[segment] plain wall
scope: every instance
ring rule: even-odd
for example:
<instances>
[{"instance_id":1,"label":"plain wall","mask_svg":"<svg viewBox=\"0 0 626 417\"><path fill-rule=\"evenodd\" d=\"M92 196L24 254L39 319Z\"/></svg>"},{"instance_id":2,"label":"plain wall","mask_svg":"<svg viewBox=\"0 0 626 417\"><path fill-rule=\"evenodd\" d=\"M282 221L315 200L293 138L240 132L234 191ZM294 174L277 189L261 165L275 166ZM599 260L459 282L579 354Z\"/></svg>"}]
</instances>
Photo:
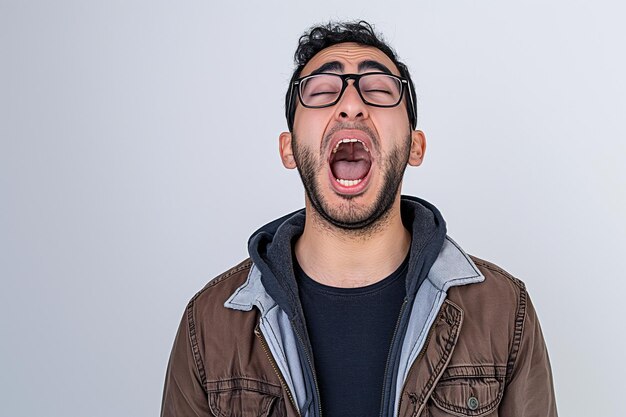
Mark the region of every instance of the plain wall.
<instances>
[{"instance_id":1,"label":"plain wall","mask_svg":"<svg viewBox=\"0 0 626 417\"><path fill-rule=\"evenodd\" d=\"M447 221L449 234L470 253L498 264L526 282L541 321L551 358L560 415L574 417L623 415L625 328L619 308L626 288L623 277L626 242L626 107L625 8L620 1L379 1L255 2L228 5L211 1L0 1L0 414L8 416L153 416L159 413L164 374L173 338L187 300L211 278L246 257L246 238L259 226L303 205L303 192L296 172L284 170L278 157L278 134L285 129L283 97L293 66L293 54L299 35L311 24L332 19L367 19L381 31L408 65L416 83L420 129L426 133L428 145L424 166L406 170L404 193L423 197L439 207Z\"/></svg>"}]
</instances>

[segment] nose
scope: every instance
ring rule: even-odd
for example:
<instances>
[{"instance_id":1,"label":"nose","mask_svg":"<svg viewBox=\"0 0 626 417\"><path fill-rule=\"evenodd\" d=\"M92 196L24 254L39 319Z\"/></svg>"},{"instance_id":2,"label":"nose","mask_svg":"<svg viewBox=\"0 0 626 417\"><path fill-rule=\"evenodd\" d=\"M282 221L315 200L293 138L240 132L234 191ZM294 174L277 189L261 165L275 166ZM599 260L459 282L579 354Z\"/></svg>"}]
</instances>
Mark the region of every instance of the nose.
<instances>
[{"instance_id":1,"label":"nose","mask_svg":"<svg viewBox=\"0 0 626 417\"><path fill-rule=\"evenodd\" d=\"M354 80L349 80L346 88L340 100L335 107L335 118L339 121L345 122L348 121L355 121L365 119L369 117L368 111L368 107L361 98L354 84Z\"/></svg>"}]
</instances>

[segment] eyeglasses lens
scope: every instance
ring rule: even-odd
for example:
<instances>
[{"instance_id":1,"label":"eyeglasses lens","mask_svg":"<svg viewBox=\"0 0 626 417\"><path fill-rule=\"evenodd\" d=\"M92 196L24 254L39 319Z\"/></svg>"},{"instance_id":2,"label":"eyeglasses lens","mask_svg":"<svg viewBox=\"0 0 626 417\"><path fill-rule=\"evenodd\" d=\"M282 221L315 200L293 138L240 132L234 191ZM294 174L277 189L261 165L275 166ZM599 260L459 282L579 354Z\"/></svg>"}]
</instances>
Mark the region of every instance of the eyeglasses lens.
<instances>
[{"instance_id":1,"label":"eyeglasses lens","mask_svg":"<svg viewBox=\"0 0 626 417\"><path fill-rule=\"evenodd\" d=\"M337 100L342 88L342 79L337 76L325 74L320 74L304 79L300 85L300 91L302 100L305 105L313 107L324 106Z\"/></svg>"},{"instance_id":2,"label":"eyeglasses lens","mask_svg":"<svg viewBox=\"0 0 626 417\"><path fill-rule=\"evenodd\" d=\"M359 84L360 90L363 97L367 102L377 105L390 106L398 104L402 90L402 85L400 81L393 77L381 74L375 74L362 77Z\"/></svg>"}]
</instances>

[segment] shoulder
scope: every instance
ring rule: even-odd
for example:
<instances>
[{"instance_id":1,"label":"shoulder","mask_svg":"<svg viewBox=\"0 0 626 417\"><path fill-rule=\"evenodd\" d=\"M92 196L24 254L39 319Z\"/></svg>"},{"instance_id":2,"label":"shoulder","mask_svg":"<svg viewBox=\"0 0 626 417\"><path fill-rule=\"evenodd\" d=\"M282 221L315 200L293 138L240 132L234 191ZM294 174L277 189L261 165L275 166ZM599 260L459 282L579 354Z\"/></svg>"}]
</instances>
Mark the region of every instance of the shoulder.
<instances>
[{"instance_id":1,"label":"shoulder","mask_svg":"<svg viewBox=\"0 0 626 417\"><path fill-rule=\"evenodd\" d=\"M485 260L479 258L475 256L469 255L474 263L485 277L487 279L488 276L492 280L499 280L503 281L512 288L525 289L525 284L519 279L515 277L505 270L499 266L495 264Z\"/></svg>"},{"instance_id":2,"label":"shoulder","mask_svg":"<svg viewBox=\"0 0 626 417\"><path fill-rule=\"evenodd\" d=\"M463 323L458 342L459 352L467 352L466 356L460 353L455 362L470 363L474 360L478 362L486 360L500 367L509 374L513 357L519 343L527 311L527 296L524 283L500 267L490 262L471 256L472 260L485 279L478 283L450 288L448 292L448 301L460 308L463 313Z\"/></svg>"},{"instance_id":3,"label":"shoulder","mask_svg":"<svg viewBox=\"0 0 626 417\"><path fill-rule=\"evenodd\" d=\"M476 335L478 340L484 337L491 337L495 335L509 341L518 338L527 312L527 294L525 285L521 280L515 277L502 268L490 262L471 256L472 260L485 279L479 283L472 284L450 288L448 292L448 300L458 306L463 312L464 328L473 329L472 333Z\"/></svg>"},{"instance_id":4,"label":"shoulder","mask_svg":"<svg viewBox=\"0 0 626 417\"><path fill-rule=\"evenodd\" d=\"M243 284L246 280L253 264L251 260L248 258L212 279L199 291L193 296L188 305L188 310L191 308L196 315L204 316L214 310L222 310L224 304L234 291Z\"/></svg>"},{"instance_id":5,"label":"shoulder","mask_svg":"<svg viewBox=\"0 0 626 417\"><path fill-rule=\"evenodd\" d=\"M197 361L202 364L206 360L208 347L223 346L233 347L242 344L250 344L249 339L257 322L257 314L229 309L223 305L236 289L245 282L252 266L251 260L247 259L212 279L197 293L190 300L185 311L183 320L186 324L187 334L194 353L197 357ZM241 331L233 332L234 328Z\"/></svg>"},{"instance_id":6,"label":"shoulder","mask_svg":"<svg viewBox=\"0 0 626 417\"><path fill-rule=\"evenodd\" d=\"M507 310L517 310L516 306L526 297L526 288L523 282L499 266L487 261L474 256L469 256L484 277L484 281L479 283L464 286L454 287L449 290L449 294L453 302L459 302L471 310L488 305L492 306L496 313L501 313Z\"/></svg>"}]
</instances>

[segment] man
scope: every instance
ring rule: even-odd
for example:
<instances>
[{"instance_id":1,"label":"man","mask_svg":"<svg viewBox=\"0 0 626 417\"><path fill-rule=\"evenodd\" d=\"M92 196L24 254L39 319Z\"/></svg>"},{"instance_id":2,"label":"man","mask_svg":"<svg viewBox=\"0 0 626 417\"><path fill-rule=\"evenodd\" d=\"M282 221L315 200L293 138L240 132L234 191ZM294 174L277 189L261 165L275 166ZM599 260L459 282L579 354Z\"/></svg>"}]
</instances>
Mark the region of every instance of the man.
<instances>
[{"instance_id":1,"label":"man","mask_svg":"<svg viewBox=\"0 0 626 417\"><path fill-rule=\"evenodd\" d=\"M491 263L469 256L446 234L446 225L439 211L428 202L399 194L405 166L420 166L425 154L425 136L416 127L415 91L407 68L365 22L317 26L301 37L296 54L296 67L286 95L286 113L289 130L279 136L280 155L285 168L298 168L305 190L305 209L278 219L254 232L249 241L249 259L211 281L189 302L173 346L165 383L161 416L322 416L327 417L414 416L556 416L551 370L539 323L523 283Z\"/></svg>"}]
</instances>

